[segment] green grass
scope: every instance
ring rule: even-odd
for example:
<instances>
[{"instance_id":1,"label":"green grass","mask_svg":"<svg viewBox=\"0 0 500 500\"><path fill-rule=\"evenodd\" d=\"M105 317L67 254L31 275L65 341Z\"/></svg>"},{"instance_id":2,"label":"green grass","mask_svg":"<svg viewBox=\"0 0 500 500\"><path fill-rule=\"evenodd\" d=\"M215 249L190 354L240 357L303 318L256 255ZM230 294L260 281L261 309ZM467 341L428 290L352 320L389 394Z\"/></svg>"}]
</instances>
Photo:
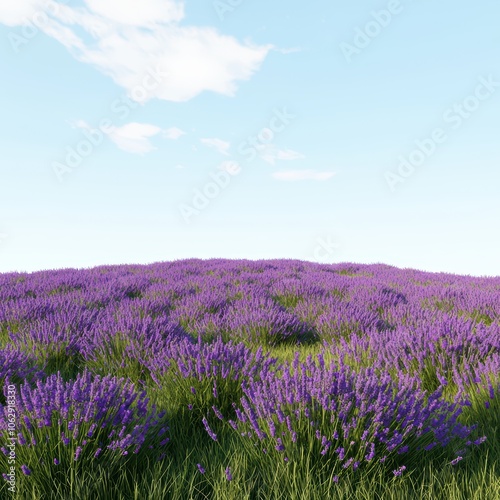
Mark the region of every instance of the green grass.
<instances>
[{"instance_id":1,"label":"green grass","mask_svg":"<svg viewBox=\"0 0 500 500\"><path fill-rule=\"evenodd\" d=\"M474 449L455 467L449 466L449 460L434 456L407 456L404 463L409 469L400 477L394 477L391 466L376 463L358 472L333 471L333 460L326 461L313 449L315 439L303 441L285 463L282 454L271 450L266 454L216 419L210 412L211 405L217 403L226 414L231 411L230 403L242 397L241 388L230 381L217 380L218 400L212 394L212 381L182 380L174 370L166 374L160 388L136 367L123 362L125 342L118 337L101 356L87 365L94 372L146 380L146 389L153 402L167 410L171 438L165 459L159 462L152 453L146 452L139 457L121 457L102 461L89 459L75 464L68 453L59 470L51 464L52 455L64 452L47 446L34 458L32 449L26 449L18 456L17 494L11 494L3 480L0 486L0 498L30 500L60 499L105 500L146 499L159 500L214 499L221 500L262 499L310 500L317 499L363 499L496 500L500 499L500 402L497 396L489 410L485 409L485 401L490 401L487 389L473 395L470 406L462 415L462 423L479 423L478 434L488 435L488 442ZM67 377L73 376L76 369L82 371L84 363L65 354L62 348L39 353L45 361L48 373L61 369ZM301 361L322 351L322 342L316 342L300 346L285 344L267 346L268 353L282 361L291 361L298 349ZM21 460L44 461L30 477L24 477L20 471ZM202 415L208 415L211 427L219 436L215 443L205 431L201 422ZM430 364L425 379L429 389L436 385L433 368ZM228 482L223 471L229 466L234 479ZM197 469L198 462L206 468L203 476ZM337 472L341 478L337 484L332 479ZM0 467L5 470L5 465L0 456ZM195 387L195 395L188 389ZM193 411L186 407L193 403Z\"/></svg>"}]
</instances>

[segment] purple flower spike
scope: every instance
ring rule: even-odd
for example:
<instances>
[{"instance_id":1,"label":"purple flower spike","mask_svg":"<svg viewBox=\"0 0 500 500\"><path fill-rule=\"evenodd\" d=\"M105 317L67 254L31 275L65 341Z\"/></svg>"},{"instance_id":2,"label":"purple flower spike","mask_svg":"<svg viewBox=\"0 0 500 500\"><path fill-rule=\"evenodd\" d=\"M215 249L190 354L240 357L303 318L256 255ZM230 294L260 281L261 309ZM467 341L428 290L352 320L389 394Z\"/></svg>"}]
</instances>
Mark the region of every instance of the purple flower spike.
<instances>
[{"instance_id":1,"label":"purple flower spike","mask_svg":"<svg viewBox=\"0 0 500 500\"><path fill-rule=\"evenodd\" d=\"M402 474L406 469L406 465L405 467L404 465L393 471L394 476L398 477L402 475Z\"/></svg>"},{"instance_id":2,"label":"purple flower spike","mask_svg":"<svg viewBox=\"0 0 500 500\"><path fill-rule=\"evenodd\" d=\"M198 463L197 466L198 469L201 474L205 474L206 471L201 464Z\"/></svg>"},{"instance_id":3,"label":"purple flower spike","mask_svg":"<svg viewBox=\"0 0 500 500\"><path fill-rule=\"evenodd\" d=\"M205 429L211 438L215 441L217 441L217 436L215 432L211 429L206 418L204 417L203 416L202 422L204 425Z\"/></svg>"}]
</instances>

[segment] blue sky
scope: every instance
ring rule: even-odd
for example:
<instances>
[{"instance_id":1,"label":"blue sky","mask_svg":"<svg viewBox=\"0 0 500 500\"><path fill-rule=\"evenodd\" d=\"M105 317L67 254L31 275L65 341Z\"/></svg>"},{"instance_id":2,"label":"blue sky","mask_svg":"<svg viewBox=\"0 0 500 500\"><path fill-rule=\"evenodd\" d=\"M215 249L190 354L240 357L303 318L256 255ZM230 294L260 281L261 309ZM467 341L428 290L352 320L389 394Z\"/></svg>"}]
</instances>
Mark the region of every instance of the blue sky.
<instances>
[{"instance_id":1,"label":"blue sky","mask_svg":"<svg viewBox=\"0 0 500 500\"><path fill-rule=\"evenodd\" d=\"M253 1L97 0L3 0L0 9L0 72L2 76L0 136L0 271L23 271L120 263L144 263L194 257L261 258L293 258L324 262L385 263L402 267L480 275L500 275L499 129L500 105L500 4L493 0L462 2L420 0L294 3Z\"/></svg>"}]
</instances>

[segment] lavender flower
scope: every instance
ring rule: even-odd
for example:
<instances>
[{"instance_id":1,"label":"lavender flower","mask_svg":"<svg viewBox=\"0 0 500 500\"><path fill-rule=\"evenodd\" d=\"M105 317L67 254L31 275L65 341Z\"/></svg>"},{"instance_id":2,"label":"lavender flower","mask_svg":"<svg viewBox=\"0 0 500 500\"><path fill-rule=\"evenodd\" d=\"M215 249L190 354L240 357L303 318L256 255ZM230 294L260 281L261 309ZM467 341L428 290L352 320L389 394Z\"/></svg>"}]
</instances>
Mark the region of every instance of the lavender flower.
<instances>
[{"instance_id":1,"label":"lavender flower","mask_svg":"<svg viewBox=\"0 0 500 500\"><path fill-rule=\"evenodd\" d=\"M394 476L401 476L404 471L406 470L406 466L402 465L404 466L401 466L397 469L393 471Z\"/></svg>"},{"instance_id":2,"label":"lavender flower","mask_svg":"<svg viewBox=\"0 0 500 500\"><path fill-rule=\"evenodd\" d=\"M204 425L205 429L211 438L215 441L217 441L217 435L213 432L208 423L207 419L204 417L203 416L202 422Z\"/></svg>"},{"instance_id":3,"label":"lavender flower","mask_svg":"<svg viewBox=\"0 0 500 500\"><path fill-rule=\"evenodd\" d=\"M76 461L80 458L82 451L82 449L79 445L76 449L74 457L74 460Z\"/></svg>"}]
</instances>

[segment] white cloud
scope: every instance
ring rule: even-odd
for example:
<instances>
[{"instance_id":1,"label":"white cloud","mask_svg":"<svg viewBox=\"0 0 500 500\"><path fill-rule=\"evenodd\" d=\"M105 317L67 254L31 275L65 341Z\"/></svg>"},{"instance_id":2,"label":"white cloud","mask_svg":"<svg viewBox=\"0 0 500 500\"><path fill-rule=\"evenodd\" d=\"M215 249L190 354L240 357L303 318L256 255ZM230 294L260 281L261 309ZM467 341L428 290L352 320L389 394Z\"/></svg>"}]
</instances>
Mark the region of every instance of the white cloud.
<instances>
[{"instance_id":1,"label":"white cloud","mask_svg":"<svg viewBox=\"0 0 500 500\"><path fill-rule=\"evenodd\" d=\"M165 137L169 139L174 140L175 140L187 133L176 127L171 127L163 131L164 138Z\"/></svg>"},{"instance_id":2,"label":"white cloud","mask_svg":"<svg viewBox=\"0 0 500 500\"><path fill-rule=\"evenodd\" d=\"M336 175L336 172L332 172L326 171L319 172L311 169L307 170L296 170L275 172L271 175L275 178L279 180L290 181L313 180L319 181L323 181L331 178Z\"/></svg>"},{"instance_id":3,"label":"white cloud","mask_svg":"<svg viewBox=\"0 0 500 500\"><path fill-rule=\"evenodd\" d=\"M303 159L306 157L300 153L290 149L281 150L277 148L274 144L267 144L258 146L256 146L260 157L269 164L274 165L277 160L294 160Z\"/></svg>"},{"instance_id":4,"label":"white cloud","mask_svg":"<svg viewBox=\"0 0 500 500\"><path fill-rule=\"evenodd\" d=\"M126 25L141 26L149 26L163 23L180 22L184 16L184 2L173 0L154 0L126 2L122 0L85 0L91 11L106 18L112 22Z\"/></svg>"},{"instance_id":5,"label":"white cloud","mask_svg":"<svg viewBox=\"0 0 500 500\"><path fill-rule=\"evenodd\" d=\"M48 19L39 26L42 31L65 46L75 58L96 68L113 79L116 84L124 88L132 99L142 103L153 98L176 102L186 101L205 91L211 91L233 97L237 88L237 82L247 80L256 72L273 45L255 45L247 41L242 43L232 36L222 35L215 28L178 25L184 19L184 2L173 0L143 0L139 2L124 2L120 0L85 0L86 8L74 8L52 1L50 8L46 8L46 0L2 0L0 8L0 22L9 26L21 26L38 11L46 10ZM85 40L77 35L82 29L86 32Z\"/></svg>"},{"instance_id":6,"label":"white cloud","mask_svg":"<svg viewBox=\"0 0 500 500\"><path fill-rule=\"evenodd\" d=\"M221 154L225 155L229 155L228 151L230 147L230 143L217 138L203 138L199 141L208 147L209 147L216 150L217 151Z\"/></svg>"},{"instance_id":7,"label":"white cloud","mask_svg":"<svg viewBox=\"0 0 500 500\"><path fill-rule=\"evenodd\" d=\"M155 149L149 138L156 135L161 132L160 128L154 125L141 123L132 122L120 127L116 127L113 131L108 134L109 138L122 150L132 153L143 154L151 151Z\"/></svg>"},{"instance_id":8,"label":"white cloud","mask_svg":"<svg viewBox=\"0 0 500 500\"><path fill-rule=\"evenodd\" d=\"M42 0L2 0L0 8L0 23L9 26L17 26L30 24L33 20L33 16L36 16L36 14L45 10L46 1Z\"/></svg>"}]
</instances>

